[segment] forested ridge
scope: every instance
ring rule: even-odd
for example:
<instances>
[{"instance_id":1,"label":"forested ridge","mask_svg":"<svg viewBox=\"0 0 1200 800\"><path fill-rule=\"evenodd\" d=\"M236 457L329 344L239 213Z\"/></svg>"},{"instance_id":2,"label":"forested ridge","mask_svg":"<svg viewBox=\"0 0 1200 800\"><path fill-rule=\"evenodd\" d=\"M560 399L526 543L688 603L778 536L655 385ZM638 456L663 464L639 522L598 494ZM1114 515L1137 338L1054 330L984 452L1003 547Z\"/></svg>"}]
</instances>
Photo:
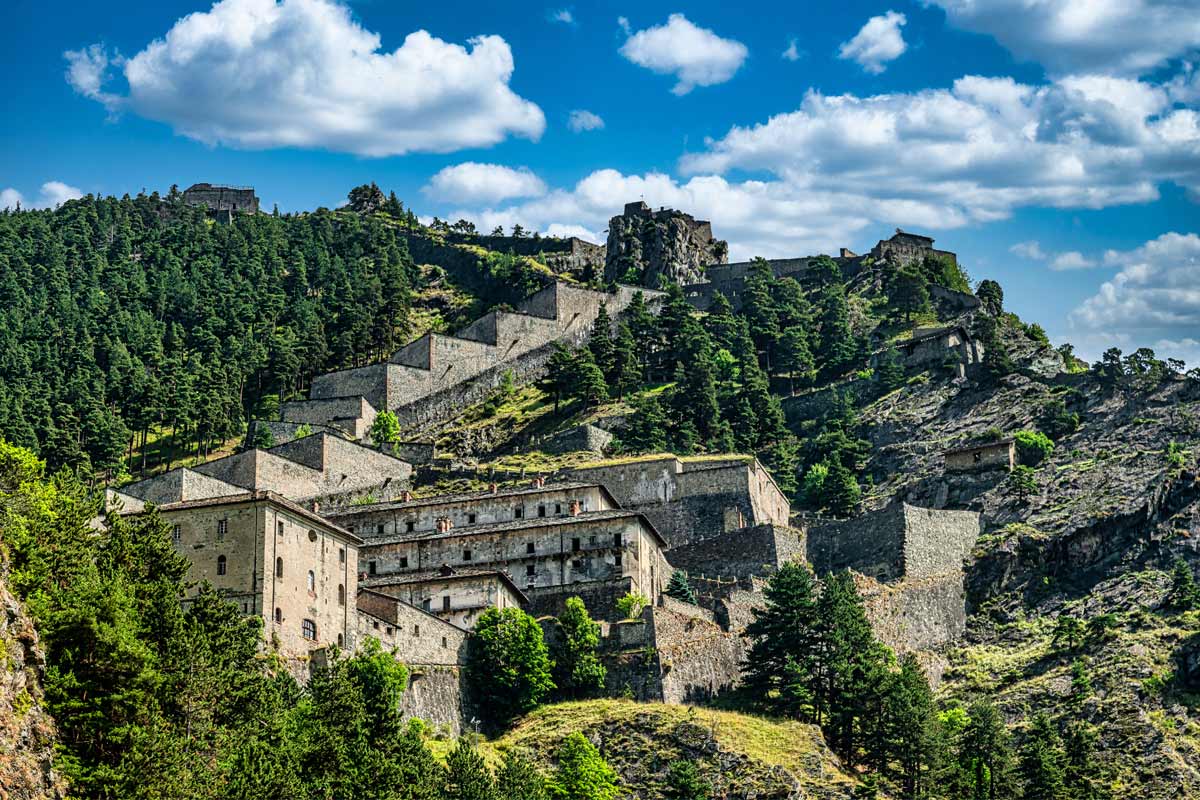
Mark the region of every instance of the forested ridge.
<instances>
[{"instance_id":1,"label":"forested ridge","mask_svg":"<svg viewBox=\"0 0 1200 800\"><path fill-rule=\"evenodd\" d=\"M254 414L270 415L278 399L302 389L313 374L379 359L403 342L409 331L407 314L416 273L403 238L386 218L322 210L302 215L240 215L230 224L215 224L203 209L187 207L174 190L165 197L81 198L51 210L0 212L0 435L39 453L53 466L70 465L111 477L123 468L142 469L146 464L123 464L135 442L144 446L152 429L177 434L181 446L199 453L239 433Z\"/></svg>"}]
</instances>

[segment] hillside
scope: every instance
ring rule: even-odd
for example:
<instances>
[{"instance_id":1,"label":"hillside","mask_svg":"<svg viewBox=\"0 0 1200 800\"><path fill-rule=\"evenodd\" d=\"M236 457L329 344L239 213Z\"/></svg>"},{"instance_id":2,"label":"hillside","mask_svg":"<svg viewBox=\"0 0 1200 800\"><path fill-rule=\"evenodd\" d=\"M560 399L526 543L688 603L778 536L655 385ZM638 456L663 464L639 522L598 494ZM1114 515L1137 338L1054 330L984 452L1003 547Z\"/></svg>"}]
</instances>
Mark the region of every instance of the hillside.
<instances>
[{"instance_id":1,"label":"hillside","mask_svg":"<svg viewBox=\"0 0 1200 800\"><path fill-rule=\"evenodd\" d=\"M714 796L736 800L783 800L852 798L857 781L846 775L814 726L774 721L741 714L691 707L639 703L617 700L596 700L548 706L520 720L509 732L482 748L497 754L513 748L531 750L542 765L551 766L555 748L567 734L578 731L598 743L602 754L618 773L622 784L632 796L648 799L660 797L668 765L679 759L694 763L703 777L712 783Z\"/></svg>"}]
</instances>

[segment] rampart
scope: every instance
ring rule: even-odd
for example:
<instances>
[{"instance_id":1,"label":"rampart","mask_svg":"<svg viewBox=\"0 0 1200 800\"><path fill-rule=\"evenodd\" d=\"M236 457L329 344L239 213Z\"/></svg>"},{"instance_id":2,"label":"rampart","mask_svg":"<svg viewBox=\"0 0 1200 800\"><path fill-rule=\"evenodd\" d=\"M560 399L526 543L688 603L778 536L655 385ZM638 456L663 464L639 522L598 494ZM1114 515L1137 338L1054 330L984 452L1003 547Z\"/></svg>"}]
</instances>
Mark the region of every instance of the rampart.
<instances>
[{"instance_id":1,"label":"rampart","mask_svg":"<svg viewBox=\"0 0 1200 800\"><path fill-rule=\"evenodd\" d=\"M672 566L691 575L720 575L740 579L769 575L785 563L804 560L806 556L805 537L803 530L768 523L744 528L677 546L668 551L667 557Z\"/></svg>"},{"instance_id":2,"label":"rampart","mask_svg":"<svg viewBox=\"0 0 1200 800\"><path fill-rule=\"evenodd\" d=\"M212 212L258 213L259 209L259 201L252 187L237 187L198 182L182 192L184 203L194 206L206 206Z\"/></svg>"}]
</instances>

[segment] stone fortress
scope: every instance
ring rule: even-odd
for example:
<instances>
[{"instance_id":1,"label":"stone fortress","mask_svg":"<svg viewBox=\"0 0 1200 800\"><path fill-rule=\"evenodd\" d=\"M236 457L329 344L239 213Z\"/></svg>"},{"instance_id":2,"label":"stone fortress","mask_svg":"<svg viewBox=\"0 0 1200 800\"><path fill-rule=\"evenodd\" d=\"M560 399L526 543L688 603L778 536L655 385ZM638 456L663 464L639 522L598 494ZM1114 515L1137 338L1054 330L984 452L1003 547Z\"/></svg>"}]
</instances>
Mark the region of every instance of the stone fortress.
<instances>
[{"instance_id":1,"label":"stone fortress","mask_svg":"<svg viewBox=\"0 0 1200 800\"><path fill-rule=\"evenodd\" d=\"M260 209L260 202L253 188L246 186L234 186L206 183L197 183L182 192L182 198L185 204L200 207L205 207L221 221L230 221L235 213L258 213Z\"/></svg>"},{"instance_id":2,"label":"stone fortress","mask_svg":"<svg viewBox=\"0 0 1200 800\"><path fill-rule=\"evenodd\" d=\"M640 290L654 308L661 293L624 286L605 294L558 280L525 301L516 312L493 311L451 336L429 333L397 351L387 362L317 377L308 400L285 404L281 420L267 423L281 442L269 448L252 448L190 468L181 467L109 493L111 511L139 515L154 506L171 527L176 547L192 564L191 580L206 581L263 624L264 647L275 648L299 676L334 647L352 650L372 636L410 667L411 685L402 700L406 712L458 732L473 709L461 676L473 626L486 608L520 607L542 620L550 637L567 597L580 596L601 626L609 692L665 702L695 702L713 697L736 686L748 648L742 633L761 604L764 579L786 562L806 561L818 572L854 570L879 637L902 652L924 652L936 679L936 653L961 635L966 621L962 566L980 532L979 514L894 504L855 519L835 522L793 516L787 499L757 459L737 456L680 458L668 454L600 461L474 493L417 497L413 462L404 454L429 455L414 444L392 456L361 443L377 411L388 408L411 434L489 396L507 371L522 383L541 376L554 343L583 344L603 303L616 319ZM875 247L881 258L918 258L931 249L932 239L899 234ZM665 595L663 590L675 569L686 571L699 602L693 606ZM615 601L629 593L644 595L649 604L637 619L623 619ZM727 287L739 265L724 265L720 274Z\"/></svg>"}]
</instances>

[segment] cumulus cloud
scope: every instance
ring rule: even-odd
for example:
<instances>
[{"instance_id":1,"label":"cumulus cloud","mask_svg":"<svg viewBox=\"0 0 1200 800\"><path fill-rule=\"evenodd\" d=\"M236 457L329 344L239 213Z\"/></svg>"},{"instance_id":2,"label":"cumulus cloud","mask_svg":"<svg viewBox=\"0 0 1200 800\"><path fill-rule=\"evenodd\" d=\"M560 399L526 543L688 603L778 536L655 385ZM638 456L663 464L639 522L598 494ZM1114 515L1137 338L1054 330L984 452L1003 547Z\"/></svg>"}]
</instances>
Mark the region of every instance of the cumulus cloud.
<instances>
[{"instance_id":1,"label":"cumulus cloud","mask_svg":"<svg viewBox=\"0 0 1200 800\"><path fill-rule=\"evenodd\" d=\"M908 49L900 30L907 22L904 14L889 10L885 15L871 17L854 37L840 46L839 58L857 61L868 73L881 74L886 68L886 64L902 55Z\"/></svg>"},{"instance_id":2,"label":"cumulus cloud","mask_svg":"<svg viewBox=\"0 0 1200 800\"><path fill-rule=\"evenodd\" d=\"M1048 254L1041 249L1039 242L1035 240L1022 242L1012 245L1008 250L1018 256L1030 260L1044 260L1048 258Z\"/></svg>"},{"instance_id":3,"label":"cumulus cloud","mask_svg":"<svg viewBox=\"0 0 1200 800\"><path fill-rule=\"evenodd\" d=\"M708 86L723 83L731 79L746 59L749 50L740 42L722 38L709 29L696 26L681 13L670 14L666 24L652 27L630 34L619 51L627 60L660 74L674 74L678 81L671 91L678 96L686 94L698 86ZM619 21L628 34L628 21L621 17Z\"/></svg>"},{"instance_id":4,"label":"cumulus cloud","mask_svg":"<svg viewBox=\"0 0 1200 800\"><path fill-rule=\"evenodd\" d=\"M570 130L577 133L587 131L603 129L605 124L602 118L592 112L586 110L578 109L570 112L568 119L568 126Z\"/></svg>"},{"instance_id":5,"label":"cumulus cloud","mask_svg":"<svg viewBox=\"0 0 1200 800\"><path fill-rule=\"evenodd\" d=\"M751 127L734 126L722 139L706 141L706 150L685 156L680 162L684 175L723 174L733 170L765 171L796 188L817 188L836 184L841 191L926 211L931 224L941 228L1005 218L1017 207L1098 208L1157 199L1159 183L1170 181L1200 193L1200 115L1195 110L1175 108L1162 88L1135 80L1080 75L1041 86L1024 85L1009 78L966 76L949 88L863 97L852 95L826 96L810 90L798 109Z\"/></svg>"},{"instance_id":6,"label":"cumulus cloud","mask_svg":"<svg viewBox=\"0 0 1200 800\"><path fill-rule=\"evenodd\" d=\"M794 62L799 60L803 54L798 48L797 39L793 38L789 40L788 47L782 52L781 57L788 61Z\"/></svg>"},{"instance_id":7,"label":"cumulus cloud","mask_svg":"<svg viewBox=\"0 0 1200 800\"><path fill-rule=\"evenodd\" d=\"M380 36L362 27L338 0L220 0L208 11L190 14L178 20L166 34L126 61L113 57L98 45L67 53L69 82L76 90L115 111L124 110L171 125L178 133L205 143L256 149L278 147L323 148L371 157L417 152L442 152L493 145L512 135L538 139L546 123L540 107L516 95L508 85L514 70L513 54L504 38L492 35L472 38L466 47L443 41L422 30L409 34L397 50L383 50ZM104 90L106 71L118 64L128 85L128 95L113 94Z\"/></svg>"},{"instance_id":8,"label":"cumulus cloud","mask_svg":"<svg viewBox=\"0 0 1200 800\"><path fill-rule=\"evenodd\" d=\"M1084 332L1131 336L1143 341L1149 336L1159 336L1166 349L1194 348L1195 333L1200 330L1200 236L1194 233L1181 234L1171 231L1131 251L1108 251L1104 257L1105 265L1122 267L1118 273L1070 314L1071 325Z\"/></svg>"},{"instance_id":9,"label":"cumulus cloud","mask_svg":"<svg viewBox=\"0 0 1200 800\"><path fill-rule=\"evenodd\" d=\"M38 196L30 200L26 199L22 193L16 189L11 187L0 190L0 209L15 209L18 205L23 209L42 208L56 208L68 200L80 198L84 195L80 189L60 181L49 181L42 184Z\"/></svg>"},{"instance_id":10,"label":"cumulus cloud","mask_svg":"<svg viewBox=\"0 0 1200 800\"><path fill-rule=\"evenodd\" d=\"M1019 58L1037 61L1054 74L1100 72L1124 75L1142 75L1174 58L1185 56L1200 49L1200 15L1193 0L925 0L944 9L951 24L967 30L992 36Z\"/></svg>"},{"instance_id":11,"label":"cumulus cloud","mask_svg":"<svg viewBox=\"0 0 1200 800\"><path fill-rule=\"evenodd\" d=\"M1055 256L1050 263L1050 269L1057 271L1064 271L1093 268L1098 265L1096 261L1085 256L1080 251L1066 251Z\"/></svg>"},{"instance_id":12,"label":"cumulus cloud","mask_svg":"<svg viewBox=\"0 0 1200 800\"><path fill-rule=\"evenodd\" d=\"M527 168L516 169L502 165L471 162L464 163L444 168L435 174L422 191L433 200L466 203L493 203L514 198L540 196L546 192L546 184Z\"/></svg>"}]
</instances>

